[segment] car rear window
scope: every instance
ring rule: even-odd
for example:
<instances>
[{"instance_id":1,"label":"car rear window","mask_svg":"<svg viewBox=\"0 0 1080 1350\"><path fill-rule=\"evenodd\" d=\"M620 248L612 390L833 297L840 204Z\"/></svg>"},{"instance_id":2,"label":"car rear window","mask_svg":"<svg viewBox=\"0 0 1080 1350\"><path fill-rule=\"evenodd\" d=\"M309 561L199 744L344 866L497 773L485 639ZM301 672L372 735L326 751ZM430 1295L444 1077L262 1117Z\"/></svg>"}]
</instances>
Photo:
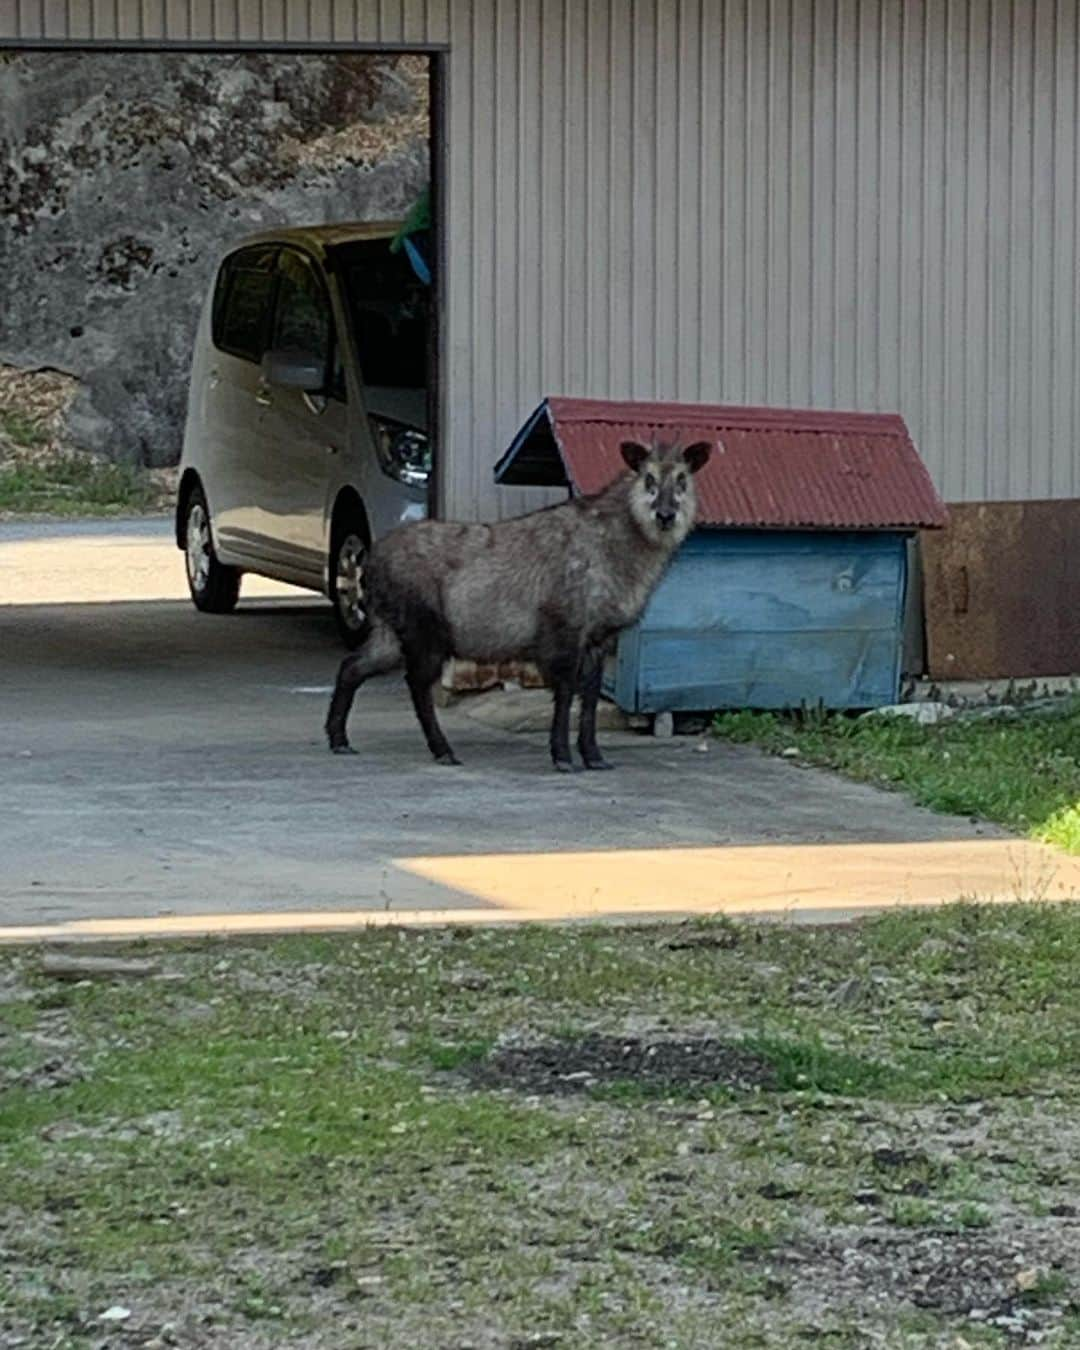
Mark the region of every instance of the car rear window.
<instances>
[{"instance_id":1,"label":"car rear window","mask_svg":"<svg viewBox=\"0 0 1080 1350\"><path fill-rule=\"evenodd\" d=\"M227 259L220 272L213 306L213 342L218 348L254 362L260 361L267 344L269 310L273 299L275 249L262 247L244 250Z\"/></svg>"}]
</instances>

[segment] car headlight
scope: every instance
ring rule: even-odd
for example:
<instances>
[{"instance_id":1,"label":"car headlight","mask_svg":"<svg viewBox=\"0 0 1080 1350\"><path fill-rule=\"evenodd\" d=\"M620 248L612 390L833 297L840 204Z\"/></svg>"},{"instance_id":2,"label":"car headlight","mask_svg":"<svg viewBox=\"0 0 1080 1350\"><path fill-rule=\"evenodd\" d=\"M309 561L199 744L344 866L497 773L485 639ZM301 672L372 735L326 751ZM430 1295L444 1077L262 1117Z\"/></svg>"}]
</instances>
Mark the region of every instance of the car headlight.
<instances>
[{"instance_id":1,"label":"car headlight","mask_svg":"<svg viewBox=\"0 0 1080 1350\"><path fill-rule=\"evenodd\" d=\"M380 466L385 473L403 484L419 487L426 486L430 476L432 463L431 445L427 435L417 429L381 416L370 415L369 420Z\"/></svg>"}]
</instances>

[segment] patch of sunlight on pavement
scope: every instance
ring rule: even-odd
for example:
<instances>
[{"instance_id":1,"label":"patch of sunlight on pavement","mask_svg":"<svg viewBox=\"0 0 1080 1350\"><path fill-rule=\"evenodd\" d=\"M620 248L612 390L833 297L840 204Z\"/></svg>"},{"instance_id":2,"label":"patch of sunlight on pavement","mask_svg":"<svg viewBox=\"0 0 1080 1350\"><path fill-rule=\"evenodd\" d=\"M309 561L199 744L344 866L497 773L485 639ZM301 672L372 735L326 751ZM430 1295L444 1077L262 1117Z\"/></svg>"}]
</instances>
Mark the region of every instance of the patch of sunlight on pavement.
<instances>
[{"instance_id":1,"label":"patch of sunlight on pavement","mask_svg":"<svg viewBox=\"0 0 1080 1350\"><path fill-rule=\"evenodd\" d=\"M495 904L552 917L612 912L720 912L733 914L813 909L855 911L893 905L939 903L963 897L993 901L1080 897L1080 860L1023 840L988 840L850 844L763 845L594 852L433 857L395 860L407 871Z\"/></svg>"},{"instance_id":2,"label":"patch of sunlight on pavement","mask_svg":"<svg viewBox=\"0 0 1080 1350\"><path fill-rule=\"evenodd\" d=\"M58 533L55 537L0 539L0 565L4 582L0 597L0 605L103 603L114 601L188 600L183 556L170 533L154 535L124 531L121 526L114 532L96 532L76 535ZM306 596L312 593L248 573L243 580L243 599ZM118 550L122 550L122 566L118 567ZM77 566L73 571L72 559L77 557Z\"/></svg>"},{"instance_id":3,"label":"patch of sunlight on pavement","mask_svg":"<svg viewBox=\"0 0 1080 1350\"><path fill-rule=\"evenodd\" d=\"M1021 839L880 844L776 845L530 854L496 854L397 858L394 866L447 888L448 894L482 900L498 908L435 907L403 909L297 910L266 913L196 913L147 917L86 919L49 924L0 927L0 941L103 939L361 929L372 926L577 921L596 919L619 921L718 914L782 918L803 922L838 922L890 907L929 905L965 899L983 902L1050 901L1080 898L1080 860Z\"/></svg>"}]
</instances>

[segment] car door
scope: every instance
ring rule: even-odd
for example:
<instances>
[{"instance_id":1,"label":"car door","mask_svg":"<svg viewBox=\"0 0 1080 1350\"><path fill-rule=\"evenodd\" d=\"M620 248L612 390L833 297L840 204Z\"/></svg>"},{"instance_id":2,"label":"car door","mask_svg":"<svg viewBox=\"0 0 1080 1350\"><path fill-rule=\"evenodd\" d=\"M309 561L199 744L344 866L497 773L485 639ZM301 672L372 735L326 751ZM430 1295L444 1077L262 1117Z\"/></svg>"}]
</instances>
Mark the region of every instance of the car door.
<instances>
[{"instance_id":1,"label":"car door","mask_svg":"<svg viewBox=\"0 0 1080 1350\"><path fill-rule=\"evenodd\" d=\"M326 521L329 490L347 446L348 416L345 380L326 281L315 260L295 248L283 247L278 255L276 299L268 351L278 358L313 358L325 375L322 388L309 390L286 388L264 379L260 391L264 402L260 497L266 504L265 527L276 556L290 573L320 585L327 554Z\"/></svg>"},{"instance_id":2,"label":"car door","mask_svg":"<svg viewBox=\"0 0 1080 1350\"><path fill-rule=\"evenodd\" d=\"M232 554L257 560L265 556L264 521L261 501L260 422L263 415L261 361L268 340L276 275L277 246L258 245L240 250L224 262L215 294L211 322L212 350L205 368L203 425L205 429L208 493L221 545Z\"/></svg>"}]
</instances>

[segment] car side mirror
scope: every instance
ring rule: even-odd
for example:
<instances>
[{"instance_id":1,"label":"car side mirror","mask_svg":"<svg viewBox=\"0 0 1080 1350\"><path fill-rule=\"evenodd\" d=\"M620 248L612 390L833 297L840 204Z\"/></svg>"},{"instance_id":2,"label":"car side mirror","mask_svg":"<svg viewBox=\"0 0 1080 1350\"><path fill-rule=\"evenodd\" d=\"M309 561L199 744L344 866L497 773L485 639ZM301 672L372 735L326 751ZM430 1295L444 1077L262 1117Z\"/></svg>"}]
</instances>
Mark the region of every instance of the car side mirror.
<instances>
[{"instance_id":1,"label":"car side mirror","mask_svg":"<svg viewBox=\"0 0 1080 1350\"><path fill-rule=\"evenodd\" d=\"M324 390L326 383L325 363L312 353L293 350L272 349L264 353L261 363L262 376L269 385L315 394Z\"/></svg>"}]
</instances>

